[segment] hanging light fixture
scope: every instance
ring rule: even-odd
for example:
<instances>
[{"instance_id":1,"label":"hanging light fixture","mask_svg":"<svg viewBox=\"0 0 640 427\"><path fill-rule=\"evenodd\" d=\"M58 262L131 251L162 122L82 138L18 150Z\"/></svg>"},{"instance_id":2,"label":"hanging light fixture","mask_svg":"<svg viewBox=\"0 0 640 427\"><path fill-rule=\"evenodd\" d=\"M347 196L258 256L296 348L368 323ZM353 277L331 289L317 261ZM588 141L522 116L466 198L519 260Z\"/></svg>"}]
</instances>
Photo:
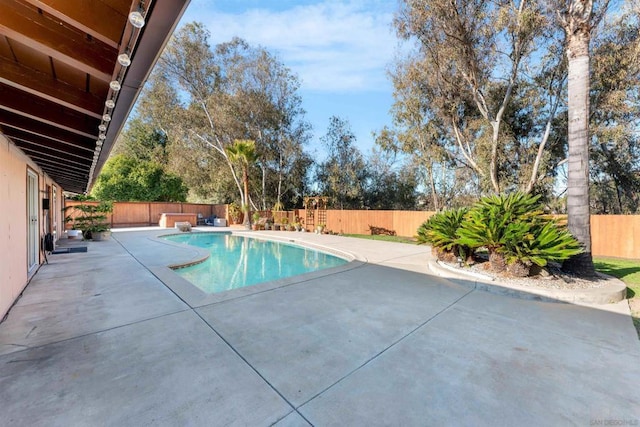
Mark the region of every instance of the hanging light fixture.
<instances>
[{"instance_id":1,"label":"hanging light fixture","mask_svg":"<svg viewBox=\"0 0 640 427\"><path fill-rule=\"evenodd\" d=\"M103 133L102 132L99 136L99 140L104 140L106 139L106 135Z\"/></svg>"},{"instance_id":2,"label":"hanging light fixture","mask_svg":"<svg viewBox=\"0 0 640 427\"><path fill-rule=\"evenodd\" d=\"M130 13L128 17L130 23L136 28L142 28L145 24L145 20L143 14L142 15L143 9L138 10Z\"/></svg>"},{"instance_id":3,"label":"hanging light fixture","mask_svg":"<svg viewBox=\"0 0 640 427\"><path fill-rule=\"evenodd\" d=\"M117 58L119 64L124 67L128 67L131 63L131 59L127 50L127 52L120 54Z\"/></svg>"},{"instance_id":4,"label":"hanging light fixture","mask_svg":"<svg viewBox=\"0 0 640 427\"><path fill-rule=\"evenodd\" d=\"M107 108L112 109L115 107L115 102L111 99L110 99L106 101L105 104Z\"/></svg>"},{"instance_id":5,"label":"hanging light fixture","mask_svg":"<svg viewBox=\"0 0 640 427\"><path fill-rule=\"evenodd\" d=\"M97 140L96 143L97 146L101 146L103 145L103 141L101 140Z\"/></svg>"},{"instance_id":6,"label":"hanging light fixture","mask_svg":"<svg viewBox=\"0 0 640 427\"><path fill-rule=\"evenodd\" d=\"M105 122L107 122L111 121L111 116L109 114L105 114L102 116L102 120Z\"/></svg>"},{"instance_id":7,"label":"hanging light fixture","mask_svg":"<svg viewBox=\"0 0 640 427\"><path fill-rule=\"evenodd\" d=\"M118 80L114 80L110 82L109 85L112 90L116 92L120 90L121 88L120 82Z\"/></svg>"},{"instance_id":8,"label":"hanging light fixture","mask_svg":"<svg viewBox=\"0 0 640 427\"><path fill-rule=\"evenodd\" d=\"M107 130L107 126L103 123L101 124L100 124L98 128L100 130L98 131L105 132Z\"/></svg>"},{"instance_id":9,"label":"hanging light fixture","mask_svg":"<svg viewBox=\"0 0 640 427\"><path fill-rule=\"evenodd\" d=\"M95 148L95 150L98 154L101 150L101 147L99 146Z\"/></svg>"}]
</instances>

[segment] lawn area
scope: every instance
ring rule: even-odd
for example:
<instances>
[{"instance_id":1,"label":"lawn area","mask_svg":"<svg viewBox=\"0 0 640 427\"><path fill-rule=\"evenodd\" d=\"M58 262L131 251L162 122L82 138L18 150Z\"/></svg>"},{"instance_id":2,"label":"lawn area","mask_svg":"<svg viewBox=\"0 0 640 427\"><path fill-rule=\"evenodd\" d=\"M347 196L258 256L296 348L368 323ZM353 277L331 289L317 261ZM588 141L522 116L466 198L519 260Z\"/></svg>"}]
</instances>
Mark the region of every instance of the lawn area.
<instances>
[{"instance_id":1,"label":"lawn area","mask_svg":"<svg viewBox=\"0 0 640 427\"><path fill-rule=\"evenodd\" d=\"M629 302L633 318L634 323L640 339L640 261L636 260L629 260L609 258L594 258L594 264L597 271L619 278L627 285Z\"/></svg>"},{"instance_id":2,"label":"lawn area","mask_svg":"<svg viewBox=\"0 0 640 427\"><path fill-rule=\"evenodd\" d=\"M393 242L404 243L417 244L417 241L413 238L397 236L381 235L376 235L354 234L345 234L342 236L359 238L372 240L387 241Z\"/></svg>"},{"instance_id":3,"label":"lawn area","mask_svg":"<svg viewBox=\"0 0 640 427\"><path fill-rule=\"evenodd\" d=\"M635 292L636 296L640 296L640 261L634 260L629 260L610 258L602 258L598 257L593 259L597 271L616 277L624 281L631 290Z\"/></svg>"}]
</instances>

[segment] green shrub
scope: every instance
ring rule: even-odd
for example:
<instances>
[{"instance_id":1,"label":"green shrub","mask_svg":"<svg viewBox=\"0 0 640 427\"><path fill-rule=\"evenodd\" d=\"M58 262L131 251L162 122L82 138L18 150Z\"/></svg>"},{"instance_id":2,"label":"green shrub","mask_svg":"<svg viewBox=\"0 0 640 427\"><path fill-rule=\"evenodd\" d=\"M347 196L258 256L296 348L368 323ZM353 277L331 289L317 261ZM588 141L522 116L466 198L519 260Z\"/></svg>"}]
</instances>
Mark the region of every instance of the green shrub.
<instances>
[{"instance_id":1,"label":"green shrub","mask_svg":"<svg viewBox=\"0 0 640 427\"><path fill-rule=\"evenodd\" d=\"M533 218L544 214L537 203L539 196L527 195L519 192L506 195L496 195L484 197L472 207L458 230L458 243L474 248L486 247L490 254L494 252L505 244L504 239L511 227L518 227L518 224L529 222Z\"/></svg>"},{"instance_id":2,"label":"green shrub","mask_svg":"<svg viewBox=\"0 0 640 427\"><path fill-rule=\"evenodd\" d=\"M568 231L554 220L546 216L541 216L528 223L520 223L508 228L504 237L505 245L498 250L505 256L507 264L512 264L518 262L528 265L534 264L540 267L546 266L549 261L562 261L582 252L581 245Z\"/></svg>"},{"instance_id":3,"label":"green shrub","mask_svg":"<svg viewBox=\"0 0 640 427\"><path fill-rule=\"evenodd\" d=\"M489 251L490 261L493 269L499 271L511 265L516 265L527 268L536 265L540 267L546 266L549 260L561 261L581 252L581 248L578 242L550 216L544 214L541 206L538 202L539 196L533 196L521 193L513 193L508 195L498 195L482 198L469 212L458 229L458 244L468 246L474 249L485 247Z\"/></svg>"},{"instance_id":4,"label":"green shrub","mask_svg":"<svg viewBox=\"0 0 640 427\"><path fill-rule=\"evenodd\" d=\"M468 257L471 253L470 248L466 245L458 243L458 239L457 232L468 210L467 208L460 208L458 209L446 210L433 215L417 229L417 238L418 244L429 244L438 251L464 258Z\"/></svg>"}]
</instances>

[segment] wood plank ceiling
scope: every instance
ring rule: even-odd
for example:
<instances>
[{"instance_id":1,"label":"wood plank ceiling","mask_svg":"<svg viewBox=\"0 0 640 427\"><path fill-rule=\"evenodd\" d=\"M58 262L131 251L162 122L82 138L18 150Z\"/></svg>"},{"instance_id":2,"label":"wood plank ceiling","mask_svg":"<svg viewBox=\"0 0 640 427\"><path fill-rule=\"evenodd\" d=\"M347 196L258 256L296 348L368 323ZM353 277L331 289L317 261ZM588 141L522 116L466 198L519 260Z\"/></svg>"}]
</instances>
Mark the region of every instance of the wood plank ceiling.
<instances>
[{"instance_id":1,"label":"wood plank ceiling","mask_svg":"<svg viewBox=\"0 0 640 427\"><path fill-rule=\"evenodd\" d=\"M7 137L68 192L82 193L87 191L103 165L151 69L190 0L33 0L0 0L0 131ZM128 19L129 13L141 9L147 23L140 30L133 27ZM131 56L132 64L125 68L117 62L117 56L127 50ZM117 79L123 89L115 92L108 83ZM104 104L108 100L115 100L115 107L109 108ZM108 114L111 120L104 121L103 114ZM100 131L99 125L106 125L106 130Z\"/></svg>"}]
</instances>

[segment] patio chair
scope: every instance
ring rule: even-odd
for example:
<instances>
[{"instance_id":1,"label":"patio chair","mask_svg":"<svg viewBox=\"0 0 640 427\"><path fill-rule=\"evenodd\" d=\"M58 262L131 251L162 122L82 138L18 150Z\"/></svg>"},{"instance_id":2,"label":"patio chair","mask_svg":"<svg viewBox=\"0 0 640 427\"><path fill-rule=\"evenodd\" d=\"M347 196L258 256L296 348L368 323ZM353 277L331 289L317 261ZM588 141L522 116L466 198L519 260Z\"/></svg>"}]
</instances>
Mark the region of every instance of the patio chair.
<instances>
[{"instance_id":1,"label":"patio chair","mask_svg":"<svg viewBox=\"0 0 640 427\"><path fill-rule=\"evenodd\" d=\"M214 226L214 220L216 219L216 215L212 215L204 220L204 224L208 226Z\"/></svg>"}]
</instances>

